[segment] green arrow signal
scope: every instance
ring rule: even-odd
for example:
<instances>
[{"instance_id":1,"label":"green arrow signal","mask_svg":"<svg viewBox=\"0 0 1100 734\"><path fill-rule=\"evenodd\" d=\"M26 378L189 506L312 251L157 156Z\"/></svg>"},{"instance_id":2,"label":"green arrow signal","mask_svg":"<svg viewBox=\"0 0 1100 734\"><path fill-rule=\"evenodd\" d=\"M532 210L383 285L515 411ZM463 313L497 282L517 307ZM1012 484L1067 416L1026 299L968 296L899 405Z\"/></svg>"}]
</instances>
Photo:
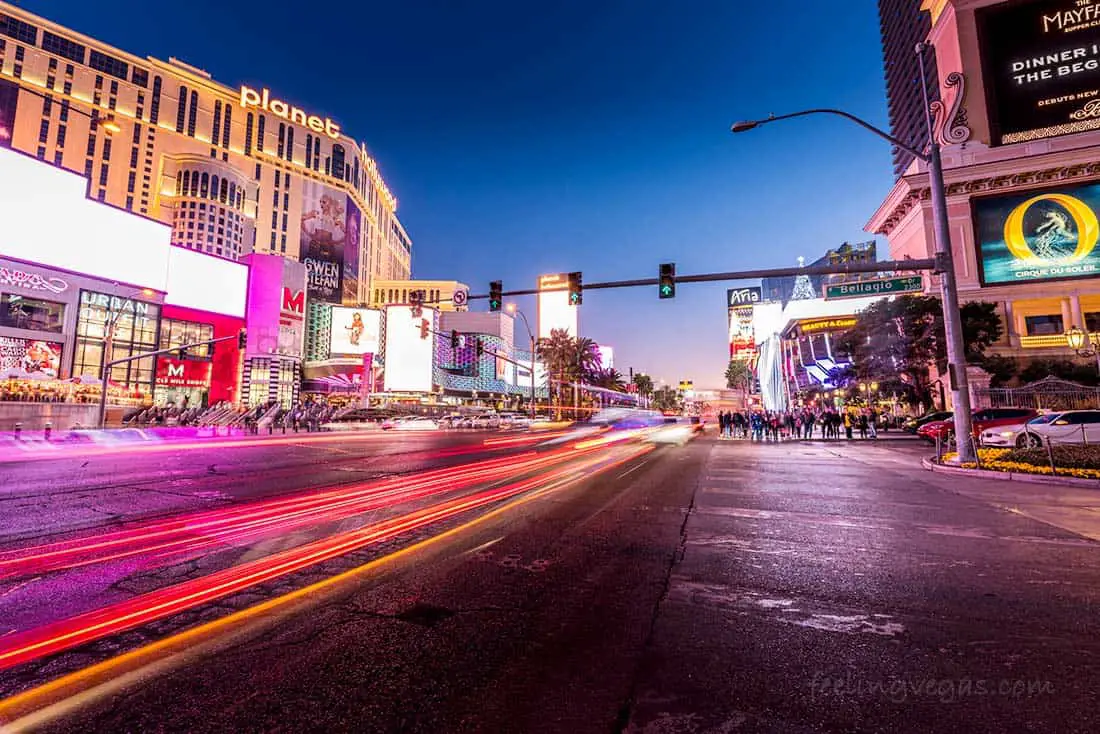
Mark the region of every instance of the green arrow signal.
<instances>
[{"instance_id":1,"label":"green arrow signal","mask_svg":"<svg viewBox=\"0 0 1100 734\"><path fill-rule=\"evenodd\" d=\"M662 286L662 292L666 295L670 294L672 290L671 286L666 284L666 285Z\"/></svg>"}]
</instances>

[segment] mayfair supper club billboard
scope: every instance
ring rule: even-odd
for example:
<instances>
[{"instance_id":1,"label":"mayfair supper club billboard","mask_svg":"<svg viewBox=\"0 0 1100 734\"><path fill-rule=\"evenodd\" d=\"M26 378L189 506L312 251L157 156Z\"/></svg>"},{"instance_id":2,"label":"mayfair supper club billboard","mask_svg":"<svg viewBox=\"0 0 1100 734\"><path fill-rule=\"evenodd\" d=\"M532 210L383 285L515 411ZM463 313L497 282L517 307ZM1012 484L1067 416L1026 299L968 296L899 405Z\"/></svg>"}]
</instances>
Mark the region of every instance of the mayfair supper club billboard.
<instances>
[{"instance_id":1,"label":"mayfair supper club billboard","mask_svg":"<svg viewBox=\"0 0 1100 734\"><path fill-rule=\"evenodd\" d=\"M1056 187L1008 195L973 199L975 232L982 285L993 285L1092 277L1100 273L1100 252L1096 248L1100 232L1100 224L1097 213L1100 209L1100 182L1072 186Z\"/></svg>"},{"instance_id":2,"label":"mayfair supper club billboard","mask_svg":"<svg viewBox=\"0 0 1100 734\"><path fill-rule=\"evenodd\" d=\"M1027 0L1022 2L1000 4L976 11L991 131L991 141L995 146L1080 132L1100 128L1100 0Z\"/></svg>"}]
</instances>

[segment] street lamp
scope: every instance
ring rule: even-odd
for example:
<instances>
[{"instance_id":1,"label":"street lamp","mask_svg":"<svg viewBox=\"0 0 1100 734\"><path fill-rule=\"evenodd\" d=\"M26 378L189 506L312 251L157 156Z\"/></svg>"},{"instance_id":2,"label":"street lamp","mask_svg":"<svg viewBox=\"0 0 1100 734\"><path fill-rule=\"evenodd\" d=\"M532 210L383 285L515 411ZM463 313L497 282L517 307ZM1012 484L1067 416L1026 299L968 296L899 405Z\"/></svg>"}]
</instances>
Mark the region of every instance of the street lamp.
<instances>
[{"instance_id":1,"label":"street lamp","mask_svg":"<svg viewBox=\"0 0 1100 734\"><path fill-rule=\"evenodd\" d=\"M954 406L954 421L960 462L970 462L975 460L972 436L970 399L957 286L952 258L940 146L937 140L932 120L926 86L921 84L924 95L925 119L930 141L926 151L920 151L850 113L835 109L813 109L751 121L743 121L732 124L731 131L735 133L746 132L766 123L815 114L828 114L842 117L862 127L927 164L930 184L936 259L936 273L940 275L950 384ZM923 42L916 47L920 68L920 79L926 79L924 54L928 47Z\"/></svg>"},{"instance_id":2,"label":"street lamp","mask_svg":"<svg viewBox=\"0 0 1100 734\"><path fill-rule=\"evenodd\" d=\"M531 367L531 375L530 416L533 422L536 416L536 408L535 404L536 396L535 376L536 348L536 340L525 315L517 306L514 302L507 304L506 309L508 313L514 316L518 314L525 325L530 341Z\"/></svg>"},{"instance_id":3,"label":"street lamp","mask_svg":"<svg viewBox=\"0 0 1100 734\"><path fill-rule=\"evenodd\" d=\"M1098 371L1100 371L1100 339L1094 341L1091 333L1083 330L1079 327L1073 326L1065 334L1066 340L1070 348L1074 350L1079 356L1086 357L1096 357Z\"/></svg>"},{"instance_id":4,"label":"street lamp","mask_svg":"<svg viewBox=\"0 0 1100 734\"><path fill-rule=\"evenodd\" d=\"M105 428L105 420L110 363L116 326L126 308L127 303L133 306L133 298L138 295L151 296L155 294L151 289L145 288L126 297L122 302L119 309L115 311L113 294L108 300L108 312L105 330L101 369L101 392L98 409L97 425L101 430Z\"/></svg>"}]
</instances>

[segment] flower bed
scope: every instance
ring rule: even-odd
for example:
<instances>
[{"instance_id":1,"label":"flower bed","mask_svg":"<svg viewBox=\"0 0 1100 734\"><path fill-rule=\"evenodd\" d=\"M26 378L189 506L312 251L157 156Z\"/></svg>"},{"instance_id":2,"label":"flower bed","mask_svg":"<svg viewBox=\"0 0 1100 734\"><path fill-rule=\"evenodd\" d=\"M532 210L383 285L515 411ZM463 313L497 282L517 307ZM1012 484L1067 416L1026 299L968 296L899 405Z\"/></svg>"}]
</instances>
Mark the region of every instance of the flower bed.
<instances>
[{"instance_id":1,"label":"flower bed","mask_svg":"<svg viewBox=\"0 0 1100 734\"><path fill-rule=\"evenodd\" d=\"M1030 474L1067 476L1090 479L1100 479L1100 446L1056 445L1052 447L1056 472L1052 470L1049 455L1046 448L1032 449L1000 449L984 448L978 450L979 463L970 463L962 464L962 468L979 468L987 470ZM955 458L958 454L945 454L943 458L945 462Z\"/></svg>"}]
</instances>

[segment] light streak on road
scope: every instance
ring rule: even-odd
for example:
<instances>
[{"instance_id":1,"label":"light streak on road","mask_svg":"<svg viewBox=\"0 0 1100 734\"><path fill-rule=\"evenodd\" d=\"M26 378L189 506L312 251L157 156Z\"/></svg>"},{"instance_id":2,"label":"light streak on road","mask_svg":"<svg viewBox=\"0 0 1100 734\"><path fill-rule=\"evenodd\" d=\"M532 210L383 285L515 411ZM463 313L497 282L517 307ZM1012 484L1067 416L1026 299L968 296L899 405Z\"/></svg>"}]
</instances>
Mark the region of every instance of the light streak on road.
<instances>
[{"instance_id":1,"label":"light streak on road","mask_svg":"<svg viewBox=\"0 0 1100 734\"><path fill-rule=\"evenodd\" d=\"M121 692L128 687L196 659L240 632L255 631L277 624L287 615L303 611L321 600L326 592L358 585L365 576L374 575L402 561L415 559L420 552L455 538L516 508L548 494L574 486L584 477L575 475L512 498L472 519L359 566L255 605L202 624L71 673L0 701L0 723L5 734L18 734L36 729L98 699ZM653 446L636 446L620 458L583 472L584 476L612 469L653 450Z\"/></svg>"},{"instance_id":2,"label":"light streak on road","mask_svg":"<svg viewBox=\"0 0 1100 734\"><path fill-rule=\"evenodd\" d=\"M93 611L0 638L0 671L55 653L179 613L366 547L491 504L500 502L548 484L571 477L578 480L623 463L627 459L611 460L603 453L581 455L581 460L502 487L478 490L468 495L451 499L352 531L342 533L125 600ZM648 447L636 447L627 458L647 452Z\"/></svg>"},{"instance_id":3,"label":"light streak on road","mask_svg":"<svg viewBox=\"0 0 1100 734\"><path fill-rule=\"evenodd\" d=\"M125 530L0 553L0 579L22 577L158 553L161 561L173 558L178 561L207 551L214 546L224 546L345 519L364 513L427 497L437 493L457 491L475 484L534 470L576 455L560 450L542 454L528 453L424 472L410 477L398 477L318 492L307 492L285 497L175 517L135 526Z\"/></svg>"}]
</instances>

